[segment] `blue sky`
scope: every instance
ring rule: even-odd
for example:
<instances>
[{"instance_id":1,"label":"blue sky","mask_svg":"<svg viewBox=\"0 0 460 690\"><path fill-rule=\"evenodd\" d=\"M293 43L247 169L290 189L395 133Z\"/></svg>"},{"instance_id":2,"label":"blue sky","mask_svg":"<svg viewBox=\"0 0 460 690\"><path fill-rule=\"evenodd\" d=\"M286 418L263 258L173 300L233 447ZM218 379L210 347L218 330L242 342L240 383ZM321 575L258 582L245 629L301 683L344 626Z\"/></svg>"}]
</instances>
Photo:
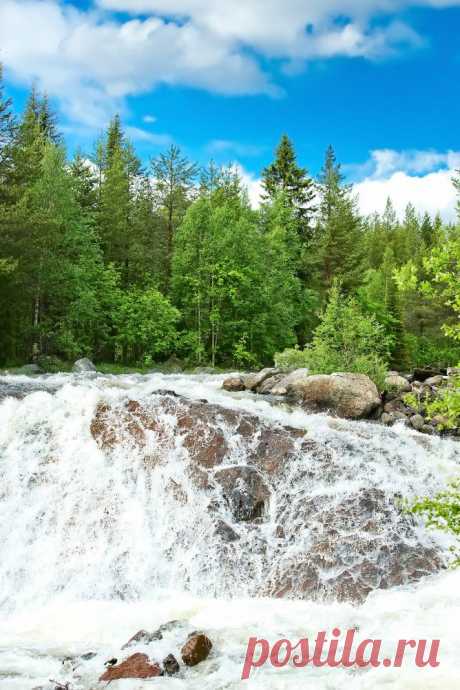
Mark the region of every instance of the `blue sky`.
<instances>
[{"instance_id":1,"label":"blue sky","mask_svg":"<svg viewBox=\"0 0 460 690\"><path fill-rule=\"evenodd\" d=\"M257 197L259 171L270 161L274 147L284 131L294 140L300 161L317 175L327 145L332 142L350 180L355 181L364 213L381 206L391 193L400 212L410 198L420 211L440 209L446 218L453 218L454 199L449 175L460 163L458 127L460 120L460 48L458 40L460 25L460 0L175 0L0 0L0 60L4 63L7 86L20 110L32 80L48 92L58 110L70 150L79 145L90 151L92 141L114 112L120 112L139 153L146 161L172 142L179 144L189 156L203 163L212 158L219 162L233 161L240 165L252 196Z\"/></svg>"}]
</instances>

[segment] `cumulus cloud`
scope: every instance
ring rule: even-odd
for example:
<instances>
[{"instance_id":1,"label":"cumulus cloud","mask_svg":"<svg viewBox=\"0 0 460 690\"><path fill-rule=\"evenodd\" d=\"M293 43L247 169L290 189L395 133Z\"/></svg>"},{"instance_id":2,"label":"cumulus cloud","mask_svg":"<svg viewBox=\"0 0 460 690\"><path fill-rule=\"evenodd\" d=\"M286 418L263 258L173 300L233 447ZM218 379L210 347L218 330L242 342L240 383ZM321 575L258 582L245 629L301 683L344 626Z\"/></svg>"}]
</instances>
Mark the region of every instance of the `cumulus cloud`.
<instances>
[{"instance_id":1,"label":"cumulus cloud","mask_svg":"<svg viewBox=\"0 0 460 690\"><path fill-rule=\"evenodd\" d=\"M216 36L205 35L192 24L181 25L155 17L119 22L92 12L85 13L55 0L2 0L0 7L0 36L1 58L12 76L21 82L27 83L34 79L52 95L58 97L66 114L73 120L96 126L102 124L115 109L122 110L124 98L129 95L147 92L160 83L190 85L225 94L242 94L256 92L272 93L276 91L255 61L236 51Z\"/></svg>"},{"instance_id":2,"label":"cumulus cloud","mask_svg":"<svg viewBox=\"0 0 460 690\"><path fill-rule=\"evenodd\" d=\"M420 213L428 212L432 215L439 211L446 221L454 221L456 217L456 193L451 181L456 169L460 168L460 152L453 151L441 152L430 150L397 151L390 149L380 149L371 152L369 161L362 165L348 167L355 177L361 178L354 187L359 196L359 204L361 212L366 215L375 211L383 212L388 196L392 199L396 211L401 218L408 203L412 203Z\"/></svg>"},{"instance_id":3,"label":"cumulus cloud","mask_svg":"<svg viewBox=\"0 0 460 690\"><path fill-rule=\"evenodd\" d=\"M453 151L441 152L433 150L419 150L397 151L390 149L379 149L371 151L370 159L363 164L343 166L353 180L362 178L379 179L386 177L395 172L401 171L417 175L433 171L439 168L446 168L452 170L460 167L460 152Z\"/></svg>"},{"instance_id":4,"label":"cumulus cloud","mask_svg":"<svg viewBox=\"0 0 460 690\"><path fill-rule=\"evenodd\" d=\"M262 199L261 200L262 192L262 180L252 173L247 171L240 163L235 163L233 167L240 177L242 182L243 187L245 187L248 193L249 200L251 204L252 208L256 209L260 207Z\"/></svg>"},{"instance_id":5,"label":"cumulus cloud","mask_svg":"<svg viewBox=\"0 0 460 690\"><path fill-rule=\"evenodd\" d=\"M63 0L0 0L0 58L17 81L27 83L34 79L53 96L59 98L66 113L72 120L94 126L102 124L115 109L122 110L126 96L152 91L159 84L186 85L224 94L242 94L263 93L275 96L281 92L261 66L265 57L280 59L287 71L298 68L305 60L338 56L376 58L390 54L402 46L418 45L422 40L411 27L395 19L394 13L409 5L428 5L440 7L460 4L460 0L297 0L122 0L95 0L88 10L84 11ZM384 20L375 22L376 15Z\"/></svg>"},{"instance_id":6,"label":"cumulus cloud","mask_svg":"<svg viewBox=\"0 0 460 690\"><path fill-rule=\"evenodd\" d=\"M420 176L412 175L405 172L396 172L387 178L377 179L366 179L354 186L358 196L360 210L365 216L374 212L383 212L387 198L391 198L398 216L403 217L405 209L408 203L412 203L420 214L427 212L431 215L435 215L438 211L446 222L452 222L456 221L456 194L452 182L453 170L440 170Z\"/></svg>"}]
</instances>

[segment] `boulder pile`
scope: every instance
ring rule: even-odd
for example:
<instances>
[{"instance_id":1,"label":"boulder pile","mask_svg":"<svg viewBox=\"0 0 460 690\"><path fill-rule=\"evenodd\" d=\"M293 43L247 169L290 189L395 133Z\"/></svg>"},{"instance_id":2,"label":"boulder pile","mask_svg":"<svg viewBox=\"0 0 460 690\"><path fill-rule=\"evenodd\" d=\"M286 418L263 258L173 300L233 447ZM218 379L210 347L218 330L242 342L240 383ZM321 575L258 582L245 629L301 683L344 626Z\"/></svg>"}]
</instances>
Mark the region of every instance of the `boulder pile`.
<instances>
[{"instance_id":1,"label":"boulder pile","mask_svg":"<svg viewBox=\"0 0 460 690\"><path fill-rule=\"evenodd\" d=\"M325 412L347 419L369 419L378 421L389 426L401 422L425 434L445 433L446 419L441 416L429 417L427 410L427 403L433 400L443 387L452 385L454 378L460 376L460 369L452 368L442 370L430 367L416 369L412 374L402 374L396 371L390 371L385 381L385 389L381 394L368 376L362 374L342 373L335 373L328 375L310 375L307 369L299 369L289 372L274 368L266 368L259 372L245 375L233 375L224 381L223 389L229 392L249 391L257 394L285 398L287 402L300 405L308 412ZM450 435L460 437L460 429L449 430Z\"/></svg>"}]
</instances>

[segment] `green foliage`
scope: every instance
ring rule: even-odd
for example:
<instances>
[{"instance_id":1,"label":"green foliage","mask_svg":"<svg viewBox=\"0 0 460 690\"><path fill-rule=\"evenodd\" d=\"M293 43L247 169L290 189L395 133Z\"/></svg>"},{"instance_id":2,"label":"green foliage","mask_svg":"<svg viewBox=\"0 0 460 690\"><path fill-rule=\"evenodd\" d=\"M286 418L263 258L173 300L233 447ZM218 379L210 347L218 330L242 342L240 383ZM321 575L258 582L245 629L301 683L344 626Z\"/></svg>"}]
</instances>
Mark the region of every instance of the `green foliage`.
<instances>
[{"instance_id":1,"label":"green foliage","mask_svg":"<svg viewBox=\"0 0 460 690\"><path fill-rule=\"evenodd\" d=\"M295 341L293 329L296 320L297 280L292 273L289 243L280 225L273 223L263 234L254 213L245 199L237 194L232 197L218 189L213 194L198 200L191 206L176 236L173 266L173 296L182 313L186 334L182 344L189 348L188 354L199 363L208 359L214 366L217 361L253 364L271 360L277 348Z\"/></svg>"},{"instance_id":2,"label":"green foliage","mask_svg":"<svg viewBox=\"0 0 460 690\"><path fill-rule=\"evenodd\" d=\"M142 290L138 288L132 288L127 291L120 291L118 297L113 320L114 326L116 330L115 341L120 358L124 362L143 362L150 365L157 357L169 354L174 350L177 339L176 325L179 319L179 313L159 291L153 288Z\"/></svg>"},{"instance_id":3,"label":"green foliage","mask_svg":"<svg viewBox=\"0 0 460 690\"><path fill-rule=\"evenodd\" d=\"M438 415L445 419L445 423L440 426L449 429L460 427L460 378L456 378L452 384L441 389L434 400L427 403L426 408L428 416L432 418Z\"/></svg>"},{"instance_id":4,"label":"green foliage","mask_svg":"<svg viewBox=\"0 0 460 690\"><path fill-rule=\"evenodd\" d=\"M309 367L309 350L302 350L297 346L294 348L288 348L281 352L275 354L274 359L276 367L283 369L295 369Z\"/></svg>"},{"instance_id":5,"label":"green foliage","mask_svg":"<svg viewBox=\"0 0 460 690\"><path fill-rule=\"evenodd\" d=\"M450 484L447 490L440 492L433 498L423 498L415 502L410 508L411 512L417 515L421 515L425 519L427 526L444 531L458 538L460 537L460 480L456 480ZM452 567L460 567L460 554L458 549L454 549L455 558L452 563Z\"/></svg>"},{"instance_id":6,"label":"green foliage","mask_svg":"<svg viewBox=\"0 0 460 690\"><path fill-rule=\"evenodd\" d=\"M186 362L252 368L275 360L284 366L307 366L316 371L348 370L366 372L381 385L387 360L399 369L421 364L454 365L460 358L460 230L443 224L440 218L419 217L411 204L400 221L389 199L384 214L361 218L351 186L346 184L331 146L317 183L298 162L293 143L283 135L273 162L263 170L264 204L253 211L235 166L219 167L212 162L202 172L174 146L156 157L145 171L124 131L119 115L114 117L89 156L80 151L69 162L49 99L32 89L22 116L16 121L12 104L4 89L0 67L0 359L15 362L54 358L69 360L85 355L100 361L151 364L177 352ZM450 397L438 403L452 412L455 404ZM339 279L344 295L334 287L328 299L329 291ZM460 177L453 181L460 192Z\"/></svg>"},{"instance_id":7,"label":"green foliage","mask_svg":"<svg viewBox=\"0 0 460 690\"><path fill-rule=\"evenodd\" d=\"M383 326L371 315L364 314L355 298L344 296L336 283L330 290L328 304L315 331L312 343L306 350L306 364L312 373L322 373L345 372L366 374L375 382L379 389L383 390L387 368L388 348L389 342Z\"/></svg>"},{"instance_id":8,"label":"green foliage","mask_svg":"<svg viewBox=\"0 0 460 690\"><path fill-rule=\"evenodd\" d=\"M307 170L298 166L293 145L287 136L283 135L277 148L274 162L264 169L262 176L262 186L264 190L264 198L273 202L281 195L285 206L292 212L296 230L300 240L305 241L310 236L312 229L312 216L316 210L315 195L315 184L308 174Z\"/></svg>"},{"instance_id":9,"label":"green foliage","mask_svg":"<svg viewBox=\"0 0 460 690\"><path fill-rule=\"evenodd\" d=\"M432 279L432 285L425 283L425 292L431 293L437 290L445 304L450 308L455 316L455 319L448 321L443 324L443 329L447 336L460 341L460 260L460 230L457 230L453 235L449 241L438 247L435 247L431 253L425 260L425 267Z\"/></svg>"},{"instance_id":10,"label":"green foliage","mask_svg":"<svg viewBox=\"0 0 460 690\"><path fill-rule=\"evenodd\" d=\"M360 281L363 250L362 221L357 212L356 201L349 186L343 184L343 177L333 149L329 147L319 181L320 205L320 212L315 236L318 246L317 268L318 272L318 287L324 294L331 288L335 280L339 279L344 289L350 291L357 287Z\"/></svg>"}]
</instances>

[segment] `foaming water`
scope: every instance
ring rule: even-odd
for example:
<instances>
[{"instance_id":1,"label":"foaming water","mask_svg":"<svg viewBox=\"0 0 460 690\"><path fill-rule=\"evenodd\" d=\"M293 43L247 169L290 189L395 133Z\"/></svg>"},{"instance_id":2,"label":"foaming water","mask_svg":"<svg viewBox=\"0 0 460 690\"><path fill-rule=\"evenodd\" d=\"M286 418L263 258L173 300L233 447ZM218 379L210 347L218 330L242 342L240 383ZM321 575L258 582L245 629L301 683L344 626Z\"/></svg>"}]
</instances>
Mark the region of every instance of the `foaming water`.
<instances>
[{"instance_id":1,"label":"foaming water","mask_svg":"<svg viewBox=\"0 0 460 690\"><path fill-rule=\"evenodd\" d=\"M151 630L168 620L180 619L189 630L204 628L214 642L214 653L207 661L179 678L119 682L119 687L139 690L149 687L225 689L244 687L257 689L314 687L322 690L388 688L457 688L459 635L455 626L460 612L460 573L445 571L404 587L372 592L364 604L260 599L261 585L313 538L307 528L280 554L272 534L281 517L288 530L294 524L306 501L318 498L332 513L348 495L372 488L410 498L439 490L459 471L459 447L455 442L422 436L403 427L388 429L375 424L346 422L287 408L247 394L229 394L221 390L222 376L154 376L95 376L2 377L0 390L23 388L24 398L6 397L0 404L0 685L7 690L30 690L52 678L70 681L76 690L94 688L104 660L120 653L120 647L139 628ZM286 469L282 486L274 487L267 517L258 529L240 528L228 513L226 520L241 532L231 559L223 558L212 536L213 523L206 494L197 490L184 470L184 450L179 440L162 448L154 434L141 452L129 438L106 453L97 445L89 429L98 405L104 403L116 411L129 398L150 407L165 388L194 400L201 400L260 417L266 424L296 427L328 451L327 472L306 455ZM371 670L263 668L246 683L239 681L247 641L250 635L294 640L334 628L358 628L360 638L380 637L391 655L399 638L441 638L441 667L427 671L410 664L400 669ZM445 535L429 533L421 523L407 539L446 554L450 543ZM233 465L245 464L244 450L230 427L224 425ZM94 651L98 655L73 672L62 664L63 657ZM178 653L185 631L179 630L163 641L156 654ZM164 411L161 420L175 438L176 418ZM162 461L146 468L145 457L161 451ZM168 487L179 485L189 500L181 502ZM352 526L344 525L343 539L355 538ZM389 530L398 528L392 512L388 513Z\"/></svg>"}]
</instances>

